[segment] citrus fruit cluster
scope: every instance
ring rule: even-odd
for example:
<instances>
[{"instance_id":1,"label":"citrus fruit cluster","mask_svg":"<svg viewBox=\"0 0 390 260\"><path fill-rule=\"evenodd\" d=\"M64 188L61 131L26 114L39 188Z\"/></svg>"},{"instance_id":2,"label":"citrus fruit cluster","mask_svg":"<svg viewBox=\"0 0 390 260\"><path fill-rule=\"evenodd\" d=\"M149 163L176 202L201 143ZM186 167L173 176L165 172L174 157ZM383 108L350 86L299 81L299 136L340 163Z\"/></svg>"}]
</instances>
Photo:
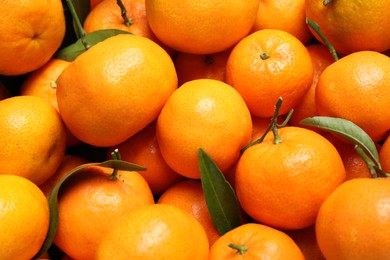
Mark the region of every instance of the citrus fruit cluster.
<instances>
[{"instance_id":1,"label":"citrus fruit cluster","mask_svg":"<svg viewBox=\"0 0 390 260\"><path fill-rule=\"evenodd\" d=\"M178 0L2 0L0 8L0 259L341 259L390 259L387 247L390 241L390 113L390 35L387 31L390 0L372 1L318 0L200 0L196 1Z\"/></svg>"}]
</instances>

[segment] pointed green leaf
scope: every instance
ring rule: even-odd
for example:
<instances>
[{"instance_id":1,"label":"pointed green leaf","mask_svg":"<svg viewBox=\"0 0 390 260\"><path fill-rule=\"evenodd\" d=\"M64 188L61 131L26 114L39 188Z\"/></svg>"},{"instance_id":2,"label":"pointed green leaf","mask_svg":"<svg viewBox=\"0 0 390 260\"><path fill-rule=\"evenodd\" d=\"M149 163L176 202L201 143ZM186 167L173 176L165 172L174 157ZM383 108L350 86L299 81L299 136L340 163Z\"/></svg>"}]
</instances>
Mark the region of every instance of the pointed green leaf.
<instances>
[{"instance_id":1,"label":"pointed green leaf","mask_svg":"<svg viewBox=\"0 0 390 260\"><path fill-rule=\"evenodd\" d=\"M55 54L55 58L61 59L69 61L73 61L75 59L81 54L85 52L86 50L83 44L82 43L82 39L78 39L76 42L60 50ZM86 35L84 39L90 47L110 37L120 34L130 34L129 32L121 30L115 29L103 29L105 30L100 30L92 32L91 33Z\"/></svg>"},{"instance_id":2,"label":"pointed green leaf","mask_svg":"<svg viewBox=\"0 0 390 260\"><path fill-rule=\"evenodd\" d=\"M369 136L364 130L354 123L348 120L340 118L321 116L314 117L308 118L301 120L300 124L317 127L319 128L335 134L344 138L350 142L361 147L364 151L370 155L376 164L380 167L378 152L375 144Z\"/></svg>"},{"instance_id":3,"label":"pointed green leaf","mask_svg":"<svg viewBox=\"0 0 390 260\"><path fill-rule=\"evenodd\" d=\"M242 224L240 208L236 195L230 184L226 180L223 174L212 160L203 149L199 148L198 151L198 160L201 176L201 181L206 201L213 223L220 234L223 234L236 227Z\"/></svg>"},{"instance_id":4,"label":"pointed green leaf","mask_svg":"<svg viewBox=\"0 0 390 260\"><path fill-rule=\"evenodd\" d=\"M99 163L90 163L81 165L75 168L63 177L54 187L49 196L48 201L49 205L50 217L49 229L44 242L36 256L36 258L45 253L49 249L52 244L57 229L58 221L58 197L59 191L62 185L69 177L78 172L88 167L93 166L97 166L106 167L118 170L131 171L137 171L146 170L146 168L141 166L124 161L120 160L109 160Z\"/></svg>"}]
</instances>

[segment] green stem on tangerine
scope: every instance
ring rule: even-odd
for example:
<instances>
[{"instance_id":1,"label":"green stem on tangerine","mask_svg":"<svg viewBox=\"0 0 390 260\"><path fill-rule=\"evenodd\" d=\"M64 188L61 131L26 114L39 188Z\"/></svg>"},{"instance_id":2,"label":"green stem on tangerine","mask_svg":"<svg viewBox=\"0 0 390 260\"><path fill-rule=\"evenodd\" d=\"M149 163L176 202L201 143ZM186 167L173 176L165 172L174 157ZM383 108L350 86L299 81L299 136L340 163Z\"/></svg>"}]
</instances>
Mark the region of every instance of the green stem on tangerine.
<instances>
[{"instance_id":1,"label":"green stem on tangerine","mask_svg":"<svg viewBox=\"0 0 390 260\"><path fill-rule=\"evenodd\" d=\"M247 149L252 146L258 143L261 143L264 139L271 129L274 135L274 143L277 144L281 143L282 141L278 133L277 129L286 125L291 117L293 112L293 110L290 111L282 124L278 124L277 122L279 114L279 111L283 101L282 97L280 97L276 103L273 118L272 116L271 121L266 130L260 138L256 140L251 142L243 148L240 151L241 154Z\"/></svg>"},{"instance_id":2,"label":"green stem on tangerine","mask_svg":"<svg viewBox=\"0 0 390 260\"><path fill-rule=\"evenodd\" d=\"M373 167L375 168L378 173L379 173L380 177L390 177L390 173L385 172L380 168L378 166L374 165Z\"/></svg>"},{"instance_id":3,"label":"green stem on tangerine","mask_svg":"<svg viewBox=\"0 0 390 260\"><path fill-rule=\"evenodd\" d=\"M270 58L270 54L267 52L263 52L260 54L260 58L263 60L267 60L266 59Z\"/></svg>"},{"instance_id":4,"label":"green stem on tangerine","mask_svg":"<svg viewBox=\"0 0 390 260\"><path fill-rule=\"evenodd\" d=\"M370 174L372 178L376 178L380 176L379 175L377 170L378 168L381 172L381 167L380 165L376 165L373 160L369 157L359 145L355 145L354 147L356 151L364 160L368 167Z\"/></svg>"},{"instance_id":5,"label":"green stem on tangerine","mask_svg":"<svg viewBox=\"0 0 390 260\"><path fill-rule=\"evenodd\" d=\"M339 58L338 54L334 47L328 40L325 36L320 30L320 29L319 25L315 22L307 18L306 17L306 22L315 32L322 40L329 49L335 61L337 61Z\"/></svg>"},{"instance_id":6,"label":"green stem on tangerine","mask_svg":"<svg viewBox=\"0 0 390 260\"><path fill-rule=\"evenodd\" d=\"M229 247L233 249L237 250L237 254L242 255L246 253L248 249L248 247L244 245L238 245L230 243L231 244L228 244Z\"/></svg>"},{"instance_id":7,"label":"green stem on tangerine","mask_svg":"<svg viewBox=\"0 0 390 260\"><path fill-rule=\"evenodd\" d=\"M127 11L122 1L121 0L117 0L117 4L118 4L121 10L121 15L124 21L124 25L126 25L128 27L132 25L133 23L132 19L128 18L127 13Z\"/></svg>"},{"instance_id":8,"label":"green stem on tangerine","mask_svg":"<svg viewBox=\"0 0 390 260\"><path fill-rule=\"evenodd\" d=\"M72 0L66 0L67 5L74 21L76 25L77 34L81 41L86 51L87 50L91 47L85 40L86 33L84 30L73 4Z\"/></svg>"},{"instance_id":9,"label":"green stem on tangerine","mask_svg":"<svg viewBox=\"0 0 390 260\"><path fill-rule=\"evenodd\" d=\"M121 160L121 157L118 149L115 149L111 154L112 158L115 160ZM118 171L117 169L113 169L113 171L109 177L110 180L117 180L118 178Z\"/></svg>"}]
</instances>

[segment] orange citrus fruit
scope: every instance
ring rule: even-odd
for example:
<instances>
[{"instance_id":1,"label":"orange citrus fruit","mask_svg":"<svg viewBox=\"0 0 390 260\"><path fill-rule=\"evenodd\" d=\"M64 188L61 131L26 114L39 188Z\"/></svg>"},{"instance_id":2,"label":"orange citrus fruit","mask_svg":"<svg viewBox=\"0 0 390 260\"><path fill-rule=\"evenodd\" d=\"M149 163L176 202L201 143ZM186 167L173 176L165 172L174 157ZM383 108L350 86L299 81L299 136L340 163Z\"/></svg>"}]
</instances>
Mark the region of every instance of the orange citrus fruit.
<instances>
[{"instance_id":1,"label":"orange citrus fruit","mask_svg":"<svg viewBox=\"0 0 390 260\"><path fill-rule=\"evenodd\" d=\"M303 44L308 44L312 40L313 36L310 31L306 23L305 4L305 0L261 0L260 2L256 19L252 29L252 32L264 29L277 29L285 31L293 35L299 39Z\"/></svg>"},{"instance_id":2,"label":"orange citrus fruit","mask_svg":"<svg viewBox=\"0 0 390 260\"><path fill-rule=\"evenodd\" d=\"M390 36L387 32L387 26L390 15L390 9L384 7L390 4L390 0L366 1L342 1L330 0L326 1L312 0L307 0L305 3L306 17L319 25L321 31L332 44L338 52L346 55L357 51L368 50L373 50L381 52L390 49ZM320 37L314 33L317 39L321 41Z\"/></svg>"},{"instance_id":3,"label":"orange citrus fruit","mask_svg":"<svg viewBox=\"0 0 390 260\"><path fill-rule=\"evenodd\" d=\"M390 81L390 58L383 54L372 51L363 51L350 54L327 66L320 76L316 88L315 99L318 115L344 118L353 122L362 128L375 141L379 141L385 137L390 128L390 110L386 108L390 102L390 88L388 88Z\"/></svg>"},{"instance_id":4,"label":"orange citrus fruit","mask_svg":"<svg viewBox=\"0 0 390 260\"><path fill-rule=\"evenodd\" d=\"M251 111L252 115L260 117L271 117L274 112L274 106L280 96L284 99L284 104L280 111L280 115L287 113L290 109L297 105L309 89L313 78L313 67L309 53L305 46L294 36L284 31L272 29L264 29L253 33L241 40L233 49L230 55L227 63L226 82L235 88L241 94Z\"/></svg>"},{"instance_id":5,"label":"orange citrus fruit","mask_svg":"<svg viewBox=\"0 0 390 260\"><path fill-rule=\"evenodd\" d=\"M19 75L27 73L37 69L48 61L61 45L65 35L65 17L61 0L49 0L45 1L29 0L19 0L15 1L9 0L3 0L0 6L0 24L2 25L0 29L0 58L0 75Z\"/></svg>"},{"instance_id":6,"label":"orange citrus fruit","mask_svg":"<svg viewBox=\"0 0 390 260\"><path fill-rule=\"evenodd\" d=\"M324 136L333 144L338 151L343 161L346 173L346 179L359 178L372 178L367 164L364 159L360 156L356 150L355 151L354 145L332 134L325 134Z\"/></svg>"},{"instance_id":7,"label":"orange citrus fruit","mask_svg":"<svg viewBox=\"0 0 390 260\"><path fill-rule=\"evenodd\" d=\"M390 140L389 136L387 136L384 141L382 145L379 150L379 160L383 170L386 172L390 173Z\"/></svg>"},{"instance_id":8,"label":"orange citrus fruit","mask_svg":"<svg viewBox=\"0 0 390 260\"><path fill-rule=\"evenodd\" d=\"M155 34L164 44L173 49L182 52L196 54L207 54L219 52L226 50L234 45L249 33L255 20L259 3L259 0L234 1L202 0L195 1L167 0L145 0L147 19L152 30Z\"/></svg>"},{"instance_id":9,"label":"orange citrus fruit","mask_svg":"<svg viewBox=\"0 0 390 260\"><path fill-rule=\"evenodd\" d=\"M157 202L159 204L167 204L175 206L181 209L190 214L197 219L206 231L210 247L220 236L218 231L214 225L209 211L206 202L201 182L198 180L185 180L175 184L166 190L159 198Z\"/></svg>"},{"instance_id":10,"label":"orange citrus fruit","mask_svg":"<svg viewBox=\"0 0 390 260\"><path fill-rule=\"evenodd\" d=\"M131 211L116 222L100 244L96 254L96 259L111 259L114 255L116 259L151 259L204 260L208 259L209 251L209 246L206 233L200 223L193 217L175 206L163 204L154 204Z\"/></svg>"},{"instance_id":11,"label":"orange citrus fruit","mask_svg":"<svg viewBox=\"0 0 390 260\"><path fill-rule=\"evenodd\" d=\"M257 223L248 223L237 227L227 232L216 241L210 249L210 260L239 259L305 259L301 251L295 242L287 235L281 231L268 226Z\"/></svg>"},{"instance_id":12,"label":"orange citrus fruit","mask_svg":"<svg viewBox=\"0 0 390 260\"><path fill-rule=\"evenodd\" d=\"M23 82L19 90L19 95L26 95L42 97L47 101L59 112L56 93L57 85L57 81L59 76L62 72L70 63L69 61L53 58L45 64L38 69L30 73ZM80 143L80 141L70 133L70 132L66 127L66 136L67 146L73 146Z\"/></svg>"},{"instance_id":13,"label":"orange citrus fruit","mask_svg":"<svg viewBox=\"0 0 390 260\"><path fill-rule=\"evenodd\" d=\"M250 113L244 101L237 91L226 83L217 80L207 79L200 79L190 81L184 84L171 95L161 111L157 121L157 138L162 156L169 166L176 172L184 176L191 178L200 178L200 173L198 163L198 148L202 148L215 162L222 171L226 170L234 164L240 155L239 150L245 146L250 140L252 132L252 123Z\"/></svg>"},{"instance_id":14,"label":"orange citrus fruit","mask_svg":"<svg viewBox=\"0 0 390 260\"><path fill-rule=\"evenodd\" d=\"M143 176L148 183L154 195L157 196L161 195L168 187L185 178L173 171L167 164L163 158L160 151L156 136L156 122L154 121L139 132L122 143L110 148L108 152L111 153L114 149L118 149L121 155L121 159L133 163L146 167L146 171L140 171L139 174Z\"/></svg>"},{"instance_id":15,"label":"orange citrus fruit","mask_svg":"<svg viewBox=\"0 0 390 260\"><path fill-rule=\"evenodd\" d=\"M318 116L315 100L315 91L318 81L319 76L325 68L334 62L334 60L328 48L324 45L318 43L316 44L312 44L307 46L307 50L308 50L312 61L314 72L312 83L309 89L299 103L294 107L294 111L289 121L289 124L295 126L301 126L322 133L324 132L318 128L308 126L304 126L299 124L300 121L308 117Z\"/></svg>"},{"instance_id":16,"label":"orange citrus fruit","mask_svg":"<svg viewBox=\"0 0 390 260\"><path fill-rule=\"evenodd\" d=\"M104 1L102 0L90 0L90 8L91 10L96 7L96 6L102 2Z\"/></svg>"},{"instance_id":17,"label":"orange citrus fruit","mask_svg":"<svg viewBox=\"0 0 390 260\"><path fill-rule=\"evenodd\" d=\"M161 43L161 41L155 36L150 27L146 17L145 0L121 0L126 11L126 16L128 20L125 20L122 16L121 9L116 0L106 0L94 7L88 14L84 22L83 27L87 34L94 31L108 29L117 29L129 32L133 34L148 38L162 46L170 55L173 55L173 51Z\"/></svg>"},{"instance_id":18,"label":"orange citrus fruit","mask_svg":"<svg viewBox=\"0 0 390 260\"><path fill-rule=\"evenodd\" d=\"M50 194L55 185L62 180L62 178L66 176L69 173L75 168L83 164L85 164L89 162L88 160L80 156L69 154L71 155L66 154L62 160L57 170L50 178L40 185L39 186L39 187L45 195L48 198Z\"/></svg>"},{"instance_id":19,"label":"orange citrus fruit","mask_svg":"<svg viewBox=\"0 0 390 260\"><path fill-rule=\"evenodd\" d=\"M341 158L335 147L321 135L308 129L296 127L285 127L278 130L278 135L282 142L276 143L272 132L268 133L266 137L262 142L249 147L242 155L237 164L235 179L235 187L238 199L245 212L256 221L268 225L282 229L298 229L307 227L314 224L320 205L333 190L345 180L345 169Z\"/></svg>"},{"instance_id":20,"label":"orange citrus fruit","mask_svg":"<svg viewBox=\"0 0 390 260\"><path fill-rule=\"evenodd\" d=\"M318 245L316 238L315 229L315 225L312 225L308 227L302 229L288 230L284 232L291 237L301 250L306 259L311 260L325 260L325 259Z\"/></svg>"},{"instance_id":21,"label":"orange citrus fruit","mask_svg":"<svg viewBox=\"0 0 390 260\"><path fill-rule=\"evenodd\" d=\"M29 74L22 84L20 88L19 95L26 95L39 96L45 99L58 111L57 96L56 98L57 81L59 76L62 72L70 63L69 61L53 58L46 63L38 69Z\"/></svg>"},{"instance_id":22,"label":"orange citrus fruit","mask_svg":"<svg viewBox=\"0 0 390 260\"><path fill-rule=\"evenodd\" d=\"M200 55L180 52L175 55L174 62L177 73L179 86L188 81L205 78L219 80L225 82L226 76L226 65L230 52L231 51L226 51L222 52L209 54Z\"/></svg>"},{"instance_id":23,"label":"orange citrus fruit","mask_svg":"<svg viewBox=\"0 0 390 260\"><path fill-rule=\"evenodd\" d=\"M32 259L38 252L42 245L49 227L49 210L46 198L38 187L30 181L22 177L14 175L8 175L0 174L0 245L0 259Z\"/></svg>"},{"instance_id":24,"label":"orange citrus fruit","mask_svg":"<svg viewBox=\"0 0 390 260\"><path fill-rule=\"evenodd\" d=\"M52 176L57 169L65 153L66 143L65 128L58 113L50 104L40 97L26 96L15 96L0 101L0 133L2 137L0 140L0 146L4 150L0 154L0 168L3 174L10 174L19 175L26 178L39 185Z\"/></svg>"},{"instance_id":25,"label":"orange citrus fruit","mask_svg":"<svg viewBox=\"0 0 390 260\"><path fill-rule=\"evenodd\" d=\"M389 259L388 248L390 241L390 179L384 178L358 178L349 180L339 186L324 202L320 208L316 222L316 233L318 244L322 252L326 259Z\"/></svg>"},{"instance_id":26,"label":"orange citrus fruit","mask_svg":"<svg viewBox=\"0 0 390 260\"><path fill-rule=\"evenodd\" d=\"M57 98L60 114L66 125L74 136L81 141L94 146L113 146L126 140L156 119L169 96L177 87L177 77L173 62L167 52L154 42L144 37L128 34L121 34L109 38L97 44L76 58L61 74L58 80L57 93Z\"/></svg>"},{"instance_id":27,"label":"orange citrus fruit","mask_svg":"<svg viewBox=\"0 0 390 260\"><path fill-rule=\"evenodd\" d=\"M113 171L112 169L95 166L91 166L78 172L67 179L60 190L58 200L58 225L54 240L55 245L68 255L74 259L94 259L94 255L100 242L102 241L111 227L117 220L127 212L146 205L154 204L154 199L150 189L143 177L136 172L118 171L118 179L113 180L108 177Z\"/></svg>"}]
</instances>

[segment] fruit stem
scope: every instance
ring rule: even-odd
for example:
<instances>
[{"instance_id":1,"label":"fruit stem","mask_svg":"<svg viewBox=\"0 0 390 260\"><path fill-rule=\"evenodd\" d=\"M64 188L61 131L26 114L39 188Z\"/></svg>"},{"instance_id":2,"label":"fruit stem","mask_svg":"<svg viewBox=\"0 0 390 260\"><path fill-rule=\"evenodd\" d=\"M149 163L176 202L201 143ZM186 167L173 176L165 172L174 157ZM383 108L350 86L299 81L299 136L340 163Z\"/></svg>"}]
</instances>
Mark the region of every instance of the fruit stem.
<instances>
[{"instance_id":1,"label":"fruit stem","mask_svg":"<svg viewBox=\"0 0 390 260\"><path fill-rule=\"evenodd\" d=\"M247 149L252 146L258 143L261 143L264 139L271 129L274 135L274 144L278 144L282 142L282 141L278 133L277 129L285 126L288 122L292 115L293 111L291 109L286 118L282 124L278 124L277 122L279 114L279 111L283 101L282 97L279 97L278 101L276 102L274 114L272 118L271 117L271 121L263 135L258 139L254 141L251 142L243 148L240 151L241 154Z\"/></svg>"},{"instance_id":2,"label":"fruit stem","mask_svg":"<svg viewBox=\"0 0 390 260\"><path fill-rule=\"evenodd\" d=\"M242 255L246 253L248 249L248 247L244 245L238 245L230 243L231 244L228 244L229 247L238 251L236 253L240 255Z\"/></svg>"},{"instance_id":3,"label":"fruit stem","mask_svg":"<svg viewBox=\"0 0 390 260\"><path fill-rule=\"evenodd\" d=\"M111 154L112 158L115 160L121 160L121 157L118 149L115 149ZM113 171L111 175L109 175L109 179L114 181L118 179L119 175L118 177L118 171L117 169L113 169Z\"/></svg>"},{"instance_id":4,"label":"fruit stem","mask_svg":"<svg viewBox=\"0 0 390 260\"><path fill-rule=\"evenodd\" d=\"M323 5L326 6L332 2L332 0L323 0Z\"/></svg>"},{"instance_id":5,"label":"fruit stem","mask_svg":"<svg viewBox=\"0 0 390 260\"><path fill-rule=\"evenodd\" d=\"M127 15L127 11L122 1L121 0L117 0L117 4L118 4L121 10L121 15L124 21L123 24L127 26L128 27L132 25L133 23L132 19L128 18Z\"/></svg>"},{"instance_id":6,"label":"fruit stem","mask_svg":"<svg viewBox=\"0 0 390 260\"><path fill-rule=\"evenodd\" d=\"M367 165L372 178L378 178L380 173L382 172L381 167L380 165L375 165L374 161L369 157L359 145L355 145L354 147L356 151L364 160ZM376 170L378 169L379 171Z\"/></svg>"},{"instance_id":7,"label":"fruit stem","mask_svg":"<svg viewBox=\"0 0 390 260\"><path fill-rule=\"evenodd\" d=\"M270 58L270 56L268 52L263 52L260 54L260 58L263 60L267 60L266 59Z\"/></svg>"},{"instance_id":8,"label":"fruit stem","mask_svg":"<svg viewBox=\"0 0 390 260\"><path fill-rule=\"evenodd\" d=\"M328 48L334 59L336 62L339 58L339 56L333 45L332 45L321 31L319 25L315 22L307 18L306 17L306 21L307 25L311 27L315 32L322 40ZM330 2L330 1L331 0L327 1Z\"/></svg>"},{"instance_id":9,"label":"fruit stem","mask_svg":"<svg viewBox=\"0 0 390 260\"><path fill-rule=\"evenodd\" d=\"M91 47L85 40L86 33L84 30L76 11L73 4L72 0L66 0L67 5L74 21L76 25L77 34L76 32L77 37L81 40L81 41L86 51L87 50Z\"/></svg>"}]
</instances>

